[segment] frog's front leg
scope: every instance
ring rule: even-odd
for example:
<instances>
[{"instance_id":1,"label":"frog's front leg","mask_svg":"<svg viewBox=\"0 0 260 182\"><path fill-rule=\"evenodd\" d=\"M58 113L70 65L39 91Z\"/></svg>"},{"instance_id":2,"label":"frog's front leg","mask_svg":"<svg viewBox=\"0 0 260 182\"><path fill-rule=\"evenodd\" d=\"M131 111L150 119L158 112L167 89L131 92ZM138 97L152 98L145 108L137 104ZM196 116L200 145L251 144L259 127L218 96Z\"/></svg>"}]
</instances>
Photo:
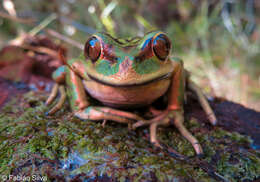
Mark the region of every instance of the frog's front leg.
<instances>
[{"instance_id":1,"label":"frog's front leg","mask_svg":"<svg viewBox=\"0 0 260 182\"><path fill-rule=\"evenodd\" d=\"M55 106L48 112L47 111L46 115L50 114L54 114L56 112L61 108L64 103L66 98L66 94L64 86L66 73L66 66L62 66L58 68L55 71L52 75L53 80L56 82L52 89L51 93L46 102L46 105L50 105L54 100L59 92L60 92L60 96L59 100Z\"/></svg>"},{"instance_id":2,"label":"frog's front leg","mask_svg":"<svg viewBox=\"0 0 260 182\"><path fill-rule=\"evenodd\" d=\"M59 110L62 106L65 101L66 97L66 93L64 85L65 83L68 88L68 92L67 92L70 97L71 105L72 110L78 110L86 108L89 104L87 100L83 84L82 84L81 80L78 75L71 70L66 66L65 65L60 67L51 75L53 79L56 83L53 88L49 97L46 102L46 106L52 103L57 95L58 91L59 91L61 96L60 97L58 103L46 114L53 114Z\"/></svg>"},{"instance_id":3,"label":"frog's front leg","mask_svg":"<svg viewBox=\"0 0 260 182\"><path fill-rule=\"evenodd\" d=\"M144 119L135 114L133 114L129 112L122 111L115 109L110 108L108 107L104 107L90 106L85 109L80 111L76 111L75 114L78 117L82 119L86 119L98 121L102 120L106 121L107 120L115 121L120 123L124 123L128 124L130 130L131 128L131 126L134 121L142 120Z\"/></svg>"},{"instance_id":4,"label":"frog's front leg","mask_svg":"<svg viewBox=\"0 0 260 182\"><path fill-rule=\"evenodd\" d=\"M142 120L144 119L136 115L131 113L118 110L107 107L100 107L90 106L90 103L88 101L87 95L82 82L81 78L73 71L66 67L60 68L55 71L53 75L53 78L56 82L49 97L46 102L46 104L52 103L56 96L59 90L61 93L61 98L57 104L49 111L49 114L53 114L61 107L65 100L64 96L66 96L64 87L65 79L66 79L67 92L69 97L70 103L71 108L76 116L82 119L97 120L110 120L115 121L121 123L126 123L130 124L134 121Z\"/></svg>"},{"instance_id":5,"label":"frog's front leg","mask_svg":"<svg viewBox=\"0 0 260 182\"><path fill-rule=\"evenodd\" d=\"M158 141L156 135L156 130L159 125L167 126L171 124L175 125L175 126L186 139L191 143L197 154L202 154L203 152L201 147L196 138L187 130L183 124L184 120L183 104L184 100L185 82L185 74L182 61L175 61L173 62L174 66L174 71L172 76L172 80L168 93L168 104L167 109L159 114L159 115L152 119L147 121L140 121L134 124L133 127L134 129L143 125L150 125L150 140L152 144L153 142L156 146L161 147L161 146Z\"/></svg>"}]
</instances>

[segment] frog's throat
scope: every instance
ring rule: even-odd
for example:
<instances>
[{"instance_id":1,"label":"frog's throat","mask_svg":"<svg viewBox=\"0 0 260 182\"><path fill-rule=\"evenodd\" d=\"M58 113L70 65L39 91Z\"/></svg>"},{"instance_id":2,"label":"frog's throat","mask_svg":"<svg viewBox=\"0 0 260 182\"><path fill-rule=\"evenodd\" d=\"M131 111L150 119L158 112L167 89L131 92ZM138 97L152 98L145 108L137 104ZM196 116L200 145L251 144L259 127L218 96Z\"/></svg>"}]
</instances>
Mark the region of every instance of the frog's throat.
<instances>
[{"instance_id":1,"label":"frog's throat","mask_svg":"<svg viewBox=\"0 0 260 182\"><path fill-rule=\"evenodd\" d=\"M168 72L170 73L165 74L154 79L148 80L140 83L136 83L122 84L115 84L104 81L92 76L93 75L88 74L88 77L93 80L97 82L108 86L117 87L130 87L139 86L146 85L150 83L151 83L165 79L169 79L171 77L172 73L173 72Z\"/></svg>"}]
</instances>

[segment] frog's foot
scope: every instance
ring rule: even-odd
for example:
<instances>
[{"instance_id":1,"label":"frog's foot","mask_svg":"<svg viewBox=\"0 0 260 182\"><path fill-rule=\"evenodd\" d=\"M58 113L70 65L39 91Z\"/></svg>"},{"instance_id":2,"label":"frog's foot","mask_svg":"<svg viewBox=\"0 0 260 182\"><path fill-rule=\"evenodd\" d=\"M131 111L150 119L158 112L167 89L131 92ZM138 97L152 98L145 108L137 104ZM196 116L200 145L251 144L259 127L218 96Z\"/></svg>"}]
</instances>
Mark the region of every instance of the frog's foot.
<instances>
[{"instance_id":1,"label":"frog's foot","mask_svg":"<svg viewBox=\"0 0 260 182\"><path fill-rule=\"evenodd\" d=\"M80 111L78 111L74 114L81 119L98 120L103 120L102 126L104 127L106 123L107 120L110 120L115 121L121 123L127 123L130 130L134 121L144 120L144 119L137 115L132 113L118 110L107 107L98 107L90 106L85 109Z\"/></svg>"},{"instance_id":2,"label":"frog's foot","mask_svg":"<svg viewBox=\"0 0 260 182\"><path fill-rule=\"evenodd\" d=\"M180 132L192 145L197 155L199 155L203 153L202 147L200 145L197 139L187 130L183 124L184 119L183 116L183 112L180 110L166 110L156 117L150 120L144 121L146 120L141 120L133 124L133 129L145 125L150 125L150 142L154 144L159 147L161 147L157 139L156 134L156 130L158 126L163 125L161 126L166 126L170 124L173 124Z\"/></svg>"},{"instance_id":3,"label":"frog's foot","mask_svg":"<svg viewBox=\"0 0 260 182\"><path fill-rule=\"evenodd\" d=\"M183 124L184 122L183 112L176 110L178 111L171 111L174 116L175 119L174 119L172 123L180 132L192 145L197 155L203 154L203 151L201 146L196 138L187 130Z\"/></svg>"},{"instance_id":4,"label":"frog's foot","mask_svg":"<svg viewBox=\"0 0 260 182\"><path fill-rule=\"evenodd\" d=\"M61 109L61 108L64 103L66 99L66 94L64 85L60 85L56 83L52 89L51 93L47 100L45 104L48 105L49 105L53 102L56 97L59 91L60 93L60 97L57 103L50 111L46 113L46 115L50 115L55 113L56 112L60 109Z\"/></svg>"},{"instance_id":5,"label":"frog's foot","mask_svg":"<svg viewBox=\"0 0 260 182\"><path fill-rule=\"evenodd\" d=\"M160 124L161 122L161 124L165 123L166 118L168 113L168 111L162 111L156 110L156 113L152 113L155 117L153 119L147 120L138 120L138 122L137 122L132 125L132 129L134 129L134 130L139 127L146 125L150 125L154 123ZM167 122L166 123L167 125Z\"/></svg>"}]
</instances>

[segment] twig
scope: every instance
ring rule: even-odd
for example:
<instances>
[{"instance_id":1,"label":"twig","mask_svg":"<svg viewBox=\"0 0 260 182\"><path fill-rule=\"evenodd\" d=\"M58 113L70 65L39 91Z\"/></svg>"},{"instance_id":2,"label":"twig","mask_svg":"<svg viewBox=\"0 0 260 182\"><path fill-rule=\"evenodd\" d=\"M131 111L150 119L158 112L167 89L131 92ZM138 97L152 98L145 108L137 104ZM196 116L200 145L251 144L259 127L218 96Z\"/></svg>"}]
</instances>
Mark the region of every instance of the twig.
<instances>
[{"instance_id":1,"label":"twig","mask_svg":"<svg viewBox=\"0 0 260 182\"><path fill-rule=\"evenodd\" d=\"M40 31L43 29L54 20L57 18L56 14L52 14L45 19L37 26L33 28L30 32L22 34L17 37L9 42L10 45L14 45L19 46L23 43L25 38L29 35L30 36L34 36Z\"/></svg>"},{"instance_id":2,"label":"twig","mask_svg":"<svg viewBox=\"0 0 260 182\"><path fill-rule=\"evenodd\" d=\"M61 22L64 23L68 24L74 27L78 30L79 30L88 34L92 34L96 32L96 31L98 31L93 28L82 24L76 21L70 19L64 16L61 16L60 19Z\"/></svg>"},{"instance_id":3,"label":"twig","mask_svg":"<svg viewBox=\"0 0 260 182\"><path fill-rule=\"evenodd\" d=\"M51 29L47 29L46 32L50 35L61 40L70 44L82 50L84 50L84 45L75 41L76 40L70 39L70 38L63 35Z\"/></svg>"},{"instance_id":4,"label":"twig","mask_svg":"<svg viewBox=\"0 0 260 182\"><path fill-rule=\"evenodd\" d=\"M57 18L57 15L54 13L52 14L42 21L39 25L32 29L29 33L29 35L33 36L37 34L37 33L43 29L48 25L54 20Z\"/></svg>"},{"instance_id":5,"label":"twig","mask_svg":"<svg viewBox=\"0 0 260 182\"><path fill-rule=\"evenodd\" d=\"M54 57L59 58L59 56L57 52L58 51L55 51L49 48L45 47L37 46L38 47L27 45L18 45L18 47L22 47L21 48L30 50L40 53L44 53L50 55Z\"/></svg>"},{"instance_id":6,"label":"twig","mask_svg":"<svg viewBox=\"0 0 260 182\"><path fill-rule=\"evenodd\" d=\"M12 16L6 13L0 11L0 17L1 17L12 20L13 21L15 21L21 23L32 25L36 20L32 18L25 19L14 16Z\"/></svg>"}]
</instances>

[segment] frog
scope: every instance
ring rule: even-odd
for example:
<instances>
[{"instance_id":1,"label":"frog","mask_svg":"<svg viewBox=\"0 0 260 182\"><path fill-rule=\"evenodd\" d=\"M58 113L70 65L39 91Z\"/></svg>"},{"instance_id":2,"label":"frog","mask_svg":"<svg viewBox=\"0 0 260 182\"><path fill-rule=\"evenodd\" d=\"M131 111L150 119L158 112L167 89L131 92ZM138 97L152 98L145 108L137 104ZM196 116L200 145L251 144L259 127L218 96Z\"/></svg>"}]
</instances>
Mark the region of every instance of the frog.
<instances>
[{"instance_id":1,"label":"frog","mask_svg":"<svg viewBox=\"0 0 260 182\"><path fill-rule=\"evenodd\" d=\"M179 58L171 58L172 43L167 34L161 31L153 31L146 33L143 37L138 36L131 38L116 38L105 32L98 32L88 38L84 46L83 53L77 58L67 60L61 55L61 59L65 63L52 73L52 77L55 83L47 100L45 105L49 105L57 100L56 104L46 114L51 115L61 109L67 98L68 98L73 115L83 120L102 121L104 127L107 121L111 121L126 124L131 131L143 126L149 126L149 141L157 147L162 147L161 143L157 138L157 130L159 126L169 127L173 125L178 129L182 136L190 142L197 155L203 155L203 150L199 142L188 130L184 125L184 103L186 99L187 90L191 90L197 97L211 124L216 126L217 122L216 117L207 99L201 90L190 78L190 73L184 67L184 62ZM148 119L132 111L147 107L151 117ZM162 110L152 106L156 101L163 97L167 107ZM91 99L97 101L97 105L92 104ZM59 92L60 97L56 99Z\"/></svg>"}]
</instances>

